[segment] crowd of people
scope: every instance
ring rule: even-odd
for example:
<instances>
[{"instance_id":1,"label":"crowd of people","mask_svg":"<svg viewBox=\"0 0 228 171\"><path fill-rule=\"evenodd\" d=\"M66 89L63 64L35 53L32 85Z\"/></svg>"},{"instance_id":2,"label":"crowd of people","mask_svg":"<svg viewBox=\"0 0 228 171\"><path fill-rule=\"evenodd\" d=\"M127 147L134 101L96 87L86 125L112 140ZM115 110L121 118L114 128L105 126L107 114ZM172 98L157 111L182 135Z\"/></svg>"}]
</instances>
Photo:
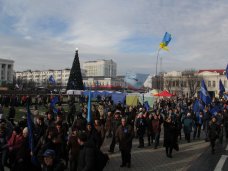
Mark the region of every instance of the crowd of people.
<instances>
[{"instance_id":1,"label":"crowd of people","mask_svg":"<svg viewBox=\"0 0 228 171\"><path fill-rule=\"evenodd\" d=\"M36 171L62 171L66 170L75 171L90 171L94 170L99 171L104 168L100 164L99 152L103 151L102 146L105 139L111 139L111 143L108 152L111 154L115 152L115 147L118 143L122 161L119 167L131 167L131 158L132 142L134 138L138 138L138 148L143 148L147 145L156 149L162 145L165 147L166 157L173 158L173 149L179 150L178 140L182 138L183 131L186 142L188 143L197 138L205 138L205 141L210 141L212 153L215 153L215 144L217 138L221 144L223 141L223 135L228 141L228 104L227 100L218 99L214 99L210 106L206 106L198 112L194 111L194 103L196 99L182 98L160 99L148 110L142 104L132 107L120 103L116 104L109 98L92 103L91 110L91 116L92 120L87 121L88 108L86 100L76 105L74 99L68 100L68 108L65 112L60 97L57 104L57 110L53 110L53 106L48 106L48 99L51 103L51 97L46 96L44 105L46 110L45 115L41 114L39 100L33 103L30 97L20 98L8 96L8 99L18 99L16 100L6 100L0 97L0 112L1 116L0 123L0 171L4 171L4 167L8 167L12 171L32 170ZM32 127L28 129L27 115L22 116L20 120L15 121L16 111L17 105L23 106L30 105L32 121ZM210 110L215 106L220 106L219 110L215 114ZM164 130L164 135L163 145L160 141L161 131ZM147 144L145 144L144 138L147 138ZM29 129L33 132L31 137ZM204 130L204 134L200 133Z\"/></svg>"}]
</instances>

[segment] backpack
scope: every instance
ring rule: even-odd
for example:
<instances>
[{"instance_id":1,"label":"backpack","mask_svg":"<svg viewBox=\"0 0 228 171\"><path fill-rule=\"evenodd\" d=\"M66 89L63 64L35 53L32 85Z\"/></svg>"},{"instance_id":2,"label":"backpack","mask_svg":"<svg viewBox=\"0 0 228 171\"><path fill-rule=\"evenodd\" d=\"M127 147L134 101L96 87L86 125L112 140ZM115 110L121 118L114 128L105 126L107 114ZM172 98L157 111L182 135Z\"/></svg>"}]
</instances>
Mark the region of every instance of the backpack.
<instances>
[{"instance_id":1,"label":"backpack","mask_svg":"<svg viewBox=\"0 0 228 171\"><path fill-rule=\"evenodd\" d=\"M99 149L96 149L96 171L102 171L105 167L109 160L110 160L108 154L104 153Z\"/></svg>"}]
</instances>

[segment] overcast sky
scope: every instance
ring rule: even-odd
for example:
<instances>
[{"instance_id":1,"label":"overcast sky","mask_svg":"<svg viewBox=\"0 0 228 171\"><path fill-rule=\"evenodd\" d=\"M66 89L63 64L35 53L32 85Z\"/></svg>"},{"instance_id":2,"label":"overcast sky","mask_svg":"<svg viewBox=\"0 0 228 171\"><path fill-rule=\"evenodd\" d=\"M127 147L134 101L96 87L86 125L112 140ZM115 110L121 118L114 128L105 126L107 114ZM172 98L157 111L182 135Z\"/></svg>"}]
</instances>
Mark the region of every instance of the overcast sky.
<instances>
[{"instance_id":1,"label":"overcast sky","mask_svg":"<svg viewBox=\"0 0 228 171\"><path fill-rule=\"evenodd\" d=\"M75 52L75 48L79 48L79 54L81 65L83 61L98 59L113 59L117 64L118 69L118 74L124 74L129 71L144 73L155 73L156 58L159 45L166 31L172 34L172 39L169 45L170 52L161 51L160 56L162 59L162 71L182 70L194 68L197 69L225 69L228 61L228 18L227 14L228 4L228 0L61 0L0 0L0 58L12 59L15 60L15 70L20 71L28 69L62 69L67 67L71 67Z\"/></svg>"}]
</instances>

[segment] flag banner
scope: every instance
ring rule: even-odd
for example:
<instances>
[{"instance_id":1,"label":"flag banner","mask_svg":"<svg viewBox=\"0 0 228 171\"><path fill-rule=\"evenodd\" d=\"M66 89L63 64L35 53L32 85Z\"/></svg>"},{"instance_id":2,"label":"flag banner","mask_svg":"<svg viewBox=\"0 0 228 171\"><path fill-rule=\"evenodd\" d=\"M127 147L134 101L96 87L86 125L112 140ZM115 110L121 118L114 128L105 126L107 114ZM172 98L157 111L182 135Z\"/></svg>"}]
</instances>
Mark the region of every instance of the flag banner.
<instances>
[{"instance_id":1,"label":"flag banner","mask_svg":"<svg viewBox=\"0 0 228 171\"><path fill-rule=\"evenodd\" d=\"M166 32L161 43L160 44L160 48L164 50L168 50L168 47L167 47L172 38L170 33Z\"/></svg>"},{"instance_id":2,"label":"flag banner","mask_svg":"<svg viewBox=\"0 0 228 171\"><path fill-rule=\"evenodd\" d=\"M55 96L51 101L50 106L55 114L57 114L58 110L59 109L56 109L55 105L57 105L55 104L59 102L58 96Z\"/></svg>"},{"instance_id":3,"label":"flag banner","mask_svg":"<svg viewBox=\"0 0 228 171\"><path fill-rule=\"evenodd\" d=\"M205 84L204 80L202 80L201 85L200 95L200 99L206 104L204 105L207 105L211 103L211 98L207 90L207 88Z\"/></svg>"},{"instance_id":4,"label":"flag banner","mask_svg":"<svg viewBox=\"0 0 228 171\"><path fill-rule=\"evenodd\" d=\"M88 99L87 112L87 122L91 122L92 121L91 108L91 92L89 91Z\"/></svg>"},{"instance_id":5,"label":"flag banner","mask_svg":"<svg viewBox=\"0 0 228 171\"><path fill-rule=\"evenodd\" d=\"M221 95L222 96L225 91L224 85L223 84L220 78L219 85L219 95Z\"/></svg>"},{"instance_id":6,"label":"flag banner","mask_svg":"<svg viewBox=\"0 0 228 171\"><path fill-rule=\"evenodd\" d=\"M196 99L193 105L193 110L195 113L199 113L200 111L204 109L204 107L200 102L198 99Z\"/></svg>"},{"instance_id":7,"label":"flag banner","mask_svg":"<svg viewBox=\"0 0 228 171\"><path fill-rule=\"evenodd\" d=\"M148 101L145 101L143 105L143 107L146 109L147 113L150 109L150 107Z\"/></svg>"},{"instance_id":8,"label":"flag banner","mask_svg":"<svg viewBox=\"0 0 228 171\"><path fill-rule=\"evenodd\" d=\"M217 115L217 113L221 110L219 106L214 106L210 111L210 112L213 116Z\"/></svg>"},{"instance_id":9,"label":"flag banner","mask_svg":"<svg viewBox=\"0 0 228 171\"><path fill-rule=\"evenodd\" d=\"M54 75L50 75L49 79L48 80L50 84L55 84L56 82L53 76Z\"/></svg>"},{"instance_id":10,"label":"flag banner","mask_svg":"<svg viewBox=\"0 0 228 171\"><path fill-rule=\"evenodd\" d=\"M29 143L29 148L32 154L34 154L34 144L33 129L33 125L31 117L31 113L28 103L27 106L27 125L28 129ZM36 156L32 155L31 158L31 160L32 164L38 166L39 164L39 162Z\"/></svg>"}]
</instances>

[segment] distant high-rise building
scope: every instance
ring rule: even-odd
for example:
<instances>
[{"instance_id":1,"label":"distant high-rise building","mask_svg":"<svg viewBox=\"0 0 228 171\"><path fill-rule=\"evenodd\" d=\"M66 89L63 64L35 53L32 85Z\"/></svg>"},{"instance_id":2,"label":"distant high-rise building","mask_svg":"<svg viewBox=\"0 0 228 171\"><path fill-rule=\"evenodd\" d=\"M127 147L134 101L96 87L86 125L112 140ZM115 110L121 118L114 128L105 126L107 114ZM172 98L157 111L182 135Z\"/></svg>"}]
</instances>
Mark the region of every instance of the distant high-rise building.
<instances>
[{"instance_id":1,"label":"distant high-rise building","mask_svg":"<svg viewBox=\"0 0 228 171\"><path fill-rule=\"evenodd\" d=\"M87 70L86 71L86 75L87 77L94 76L112 77L116 77L117 69L117 64L112 60L98 60L94 61L88 61L83 63L83 69Z\"/></svg>"},{"instance_id":2,"label":"distant high-rise building","mask_svg":"<svg viewBox=\"0 0 228 171\"><path fill-rule=\"evenodd\" d=\"M13 73L14 61L12 60L4 59L0 59L0 85L5 82L5 83L9 83L13 81L13 77L14 71Z\"/></svg>"},{"instance_id":3,"label":"distant high-rise building","mask_svg":"<svg viewBox=\"0 0 228 171\"><path fill-rule=\"evenodd\" d=\"M18 71L15 73L16 77L16 80L19 80L27 82L31 81L35 82L37 86L44 86L48 84L48 80L50 77L52 75L58 85L66 86L70 75L70 69L68 68L60 70L44 70L40 71L40 70L33 71L29 70L25 71ZM86 76L85 71L86 70L81 70L82 76L83 77L85 77Z\"/></svg>"}]
</instances>

